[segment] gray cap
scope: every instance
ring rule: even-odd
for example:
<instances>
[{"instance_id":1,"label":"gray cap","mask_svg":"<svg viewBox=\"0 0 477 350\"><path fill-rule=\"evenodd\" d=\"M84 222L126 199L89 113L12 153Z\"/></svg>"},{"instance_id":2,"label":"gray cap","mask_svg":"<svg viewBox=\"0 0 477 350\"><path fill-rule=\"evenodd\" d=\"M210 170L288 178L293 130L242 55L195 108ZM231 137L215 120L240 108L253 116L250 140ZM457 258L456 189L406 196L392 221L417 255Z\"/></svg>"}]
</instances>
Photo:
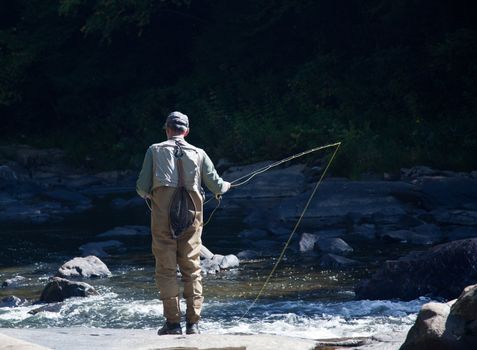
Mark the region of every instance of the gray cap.
<instances>
[{"instance_id":1,"label":"gray cap","mask_svg":"<svg viewBox=\"0 0 477 350\"><path fill-rule=\"evenodd\" d=\"M174 111L167 116L166 121L164 125L164 128L169 127L178 128L176 129L184 130L188 128L189 128L189 123L188 116L180 112L176 111Z\"/></svg>"}]
</instances>

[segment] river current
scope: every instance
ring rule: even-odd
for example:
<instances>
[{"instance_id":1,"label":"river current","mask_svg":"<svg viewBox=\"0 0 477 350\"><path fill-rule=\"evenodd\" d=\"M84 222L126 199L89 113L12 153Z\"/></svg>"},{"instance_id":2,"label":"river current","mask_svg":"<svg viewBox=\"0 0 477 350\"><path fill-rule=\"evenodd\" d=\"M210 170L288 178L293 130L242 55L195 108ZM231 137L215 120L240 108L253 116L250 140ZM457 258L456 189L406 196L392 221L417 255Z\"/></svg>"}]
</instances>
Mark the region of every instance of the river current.
<instances>
[{"instance_id":1,"label":"river current","mask_svg":"<svg viewBox=\"0 0 477 350\"><path fill-rule=\"evenodd\" d=\"M394 300L354 300L354 285L372 272L365 268L346 270L322 270L314 257L303 258L298 252L289 251L280 265L263 294L246 314L274 264L276 257L245 261L237 269L203 277L205 299L201 328L204 333L257 333L276 334L315 339L368 336L405 331L412 325L420 308L428 299L422 298L406 302ZM131 328L156 329L163 323L162 308L154 281L154 261L150 251L150 238L146 236L117 238L124 243L123 248L102 259L114 274L110 278L85 280L97 289L101 295L87 298L71 298L61 303L49 305L48 310L36 313L30 312L41 306L33 304L12 308L0 308L0 327L30 327L34 328L79 326L105 328ZM33 301L37 299L48 280L64 262L80 254L78 248L81 244L99 240L96 235L117 226L135 224L148 225L148 217L145 209L127 213L98 211L87 213L59 224L33 227L18 226L1 228L2 248L0 252L0 281L20 275L26 278L17 287L0 288L0 298L12 295ZM206 228L203 237L204 244L216 254L235 254L246 248L237 237L242 228L240 222L219 216ZM379 255L383 258L400 254L400 246L377 247L373 246L357 248L363 262Z\"/></svg>"}]
</instances>

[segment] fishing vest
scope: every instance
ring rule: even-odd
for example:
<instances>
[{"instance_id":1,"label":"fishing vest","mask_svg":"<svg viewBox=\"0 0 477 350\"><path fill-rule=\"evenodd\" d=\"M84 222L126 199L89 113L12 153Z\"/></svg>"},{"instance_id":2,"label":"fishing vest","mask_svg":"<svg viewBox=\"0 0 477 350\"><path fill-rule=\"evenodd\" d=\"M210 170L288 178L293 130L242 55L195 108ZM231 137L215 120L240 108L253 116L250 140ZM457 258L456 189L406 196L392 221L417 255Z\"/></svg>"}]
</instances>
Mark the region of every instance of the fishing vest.
<instances>
[{"instance_id":1,"label":"fishing vest","mask_svg":"<svg viewBox=\"0 0 477 350\"><path fill-rule=\"evenodd\" d=\"M181 157L182 166L183 186L189 190L201 193L201 172L204 155L203 150L188 143L182 138L176 137L158 144L154 144L150 147L152 152L153 164L153 189L160 186L179 187L179 172L177 168L177 160L174 154L176 147L176 142L178 142L183 153Z\"/></svg>"}]
</instances>

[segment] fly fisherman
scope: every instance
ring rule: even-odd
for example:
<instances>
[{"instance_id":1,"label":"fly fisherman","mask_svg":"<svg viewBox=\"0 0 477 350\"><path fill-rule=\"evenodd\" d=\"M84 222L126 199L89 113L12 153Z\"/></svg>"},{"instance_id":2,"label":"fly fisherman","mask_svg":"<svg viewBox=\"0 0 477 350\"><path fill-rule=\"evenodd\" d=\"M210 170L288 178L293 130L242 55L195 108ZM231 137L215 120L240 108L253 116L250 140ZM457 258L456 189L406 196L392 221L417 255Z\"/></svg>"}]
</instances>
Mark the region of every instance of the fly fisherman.
<instances>
[{"instance_id":1,"label":"fly fisherman","mask_svg":"<svg viewBox=\"0 0 477 350\"><path fill-rule=\"evenodd\" d=\"M189 121L187 116L179 112L174 112L168 115L164 127L168 141L151 145L146 152L142 168L136 186L138 194L152 203L151 216L152 250L155 257L155 273L156 283L159 289L166 321L162 328L158 330L158 335L175 334L182 334L179 300L179 286L176 273L178 264L184 285L183 293L186 303L186 334L199 334L198 324L203 301L200 262L201 238L203 219L203 197L201 193L201 182L215 195L223 194L230 189L230 183L223 180L217 173L212 162L204 150L187 143L184 139L189 133Z\"/></svg>"}]
</instances>

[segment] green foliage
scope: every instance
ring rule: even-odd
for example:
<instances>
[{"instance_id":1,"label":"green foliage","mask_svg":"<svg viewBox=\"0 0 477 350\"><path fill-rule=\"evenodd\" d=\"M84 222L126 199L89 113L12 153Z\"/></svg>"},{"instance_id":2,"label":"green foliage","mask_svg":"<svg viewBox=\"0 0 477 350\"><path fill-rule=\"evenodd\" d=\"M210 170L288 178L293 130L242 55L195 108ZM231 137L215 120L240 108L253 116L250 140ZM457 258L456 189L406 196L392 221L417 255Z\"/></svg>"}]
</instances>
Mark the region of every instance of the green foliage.
<instances>
[{"instance_id":1,"label":"green foliage","mask_svg":"<svg viewBox=\"0 0 477 350\"><path fill-rule=\"evenodd\" d=\"M276 0L228 2L213 0L62 0L58 1L12 0L0 3L0 111L3 140L24 142L23 135L32 143L64 147L74 162L100 168L139 167L147 145L164 139L162 128L164 117L172 110L181 110L191 117L191 142L206 149L214 159L225 157L243 163L267 159L277 159L308 148L338 141L343 142L334 170L335 174L357 177L364 172L397 171L400 167L423 164L444 168L468 170L477 168L477 98L477 25L468 12L465 1L423 0L398 2L386 0L336 2Z\"/></svg>"}]
</instances>

